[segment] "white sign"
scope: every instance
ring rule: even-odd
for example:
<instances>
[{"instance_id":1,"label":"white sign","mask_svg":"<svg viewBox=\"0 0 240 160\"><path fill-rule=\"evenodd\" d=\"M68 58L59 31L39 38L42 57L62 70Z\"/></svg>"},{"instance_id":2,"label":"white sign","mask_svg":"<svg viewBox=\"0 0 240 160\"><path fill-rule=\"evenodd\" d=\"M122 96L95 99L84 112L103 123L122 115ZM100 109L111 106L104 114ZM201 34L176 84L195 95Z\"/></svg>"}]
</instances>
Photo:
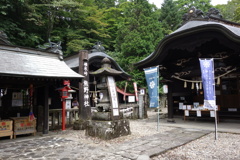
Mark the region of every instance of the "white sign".
<instances>
[{"instance_id":1,"label":"white sign","mask_svg":"<svg viewBox=\"0 0 240 160\"><path fill-rule=\"evenodd\" d=\"M163 93L167 94L168 92L168 85L163 85Z\"/></svg>"},{"instance_id":2,"label":"white sign","mask_svg":"<svg viewBox=\"0 0 240 160\"><path fill-rule=\"evenodd\" d=\"M179 103L179 109L182 110L183 108L183 103Z\"/></svg>"},{"instance_id":3,"label":"white sign","mask_svg":"<svg viewBox=\"0 0 240 160\"><path fill-rule=\"evenodd\" d=\"M193 108L198 108L199 106L199 102L193 102Z\"/></svg>"},{"instance_id":4,"label":"white sign","mask_svg":"<svg viewBox=\"0 0 240 160\"><path fill-rule=\"evenodd\" d=\"M135 96L128 96L128 102L135 102Z\"/></svg>"},{"instance_id":5,"label":"white sign","mask_svg":"<svg viewBox=\"0 0 240 160\"><path fill-rule=\"evenodd\" d=\"M113 116L119 116L119 110L117 109L113 109Z\"/></svg>"},{"instance_id":6,"label":"white sign","mask_svg":"<svg viewBox=\"0 0 240 160\"><path fill-rule=\"evenodd\" d=\"M233 112L237 112L237 108L228 108L228 111Z\"/></svg>"},{"instance_id":7,"label":"white sign","mask_svg":"<svg viewBox=\"0 0 240 160\"><path fill-rule=\"evenodd\" d=\"M71 100L70 99L66 99L66 109L70 109L71 107Z\"/></svg>"},{"instance_id":8,"label":"white sign","mask_svg":"<svg viewBox=\"0 0 240 160\"><path fill-rule=\"evenodd\" d=\"M117 92L114 78L112 77L114 76L108 76L107 79L108 87L110 95L111 104L113 113L113 116L119 116L119 110Z\"/></svg>"},{"instance_id":9,"label":"white sign","mask_svg":"<svg viewBox=\"0 0 240 160\"><path fill-rule=\"evenodd\" d=\"M145 90L144 89L140 89L140 95L144 95L145 94Z\"/></svg>"},{"instance_id":10,"label":"white sign","mask_svg":"<svg viewBox=\"0 0 240 160\"><path fill-rule=\"evenodd\" d=\"M189 116L189 110L185 110L185 116Z\"/></svg>"},{"instance_id":11,"label":"white sign","mask_svg":"<svg viewBox=\"0 0 240 160\"><path fill-rule=\"evenodd\" d=\"M215 117L215 111L210 111L210 117Z\"/></svg>"},{"instance_id":12,"label":"white sign","mask_svg":"<svg viewBox=\"0 0 240 160\"><path fill-rule=\"evenodd\" d=\"M197 112L197 117L201 117L201 111L199 110L195 112Z\"/></svg>"}]
</instances>

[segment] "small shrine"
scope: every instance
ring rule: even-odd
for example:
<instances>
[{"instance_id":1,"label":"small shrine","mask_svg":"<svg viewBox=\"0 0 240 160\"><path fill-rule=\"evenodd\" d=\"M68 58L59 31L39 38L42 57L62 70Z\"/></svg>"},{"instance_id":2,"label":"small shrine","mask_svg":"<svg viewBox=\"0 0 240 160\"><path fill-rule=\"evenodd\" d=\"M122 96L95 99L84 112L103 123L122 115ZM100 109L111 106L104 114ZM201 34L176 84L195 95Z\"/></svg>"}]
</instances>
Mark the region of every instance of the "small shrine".
<instances>
[{"instance_id":1,"label":"small shrine","mask_svg":"<svg viewBox=\"0 0 240 160\"><path fill-rule=\"evenodd\" d=\"M116 86L115 81L116 78L122 74L123 74L123 72L116 70L111 67L111 62L109 58L105 57L102 61L102 67L97 70L89 73L93 76L97 77L99 81L94 81L94 82L99 90L98 95L94 98L97 103L95 112L92 112L92 120L87 121L89 122L86 129L86 135L99 137L99 138L107 140L126 135L128 135L131 133L130 130L129 121L126 119L122 119L122 117L119 110L119 105Z\"/></svg>"}]
</instances>

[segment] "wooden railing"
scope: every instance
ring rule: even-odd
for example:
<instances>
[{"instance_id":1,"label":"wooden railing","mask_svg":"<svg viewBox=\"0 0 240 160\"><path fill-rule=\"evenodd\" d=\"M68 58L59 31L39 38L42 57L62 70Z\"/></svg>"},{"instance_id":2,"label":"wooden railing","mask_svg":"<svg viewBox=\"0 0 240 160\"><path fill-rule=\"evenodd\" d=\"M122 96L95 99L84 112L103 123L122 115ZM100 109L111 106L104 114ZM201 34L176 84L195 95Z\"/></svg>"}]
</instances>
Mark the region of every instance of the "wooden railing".
<instances>
[{"instance_id":1,"label":"wooden railing","mask_svg":"<svg viewBox=\"0 0 240 160\"><path fill-rule=\"evenodd\" d=\"M52 130L60 128L62 124L62 109L50 109L49 112L49 129ZM78 115L79 113L79 109L75 109L71 108L73 109L66 109L66 113L65 111L66 117L66 124L67 126L71 126L75 121L79 119Z\"/></svg>"}]
</instances>

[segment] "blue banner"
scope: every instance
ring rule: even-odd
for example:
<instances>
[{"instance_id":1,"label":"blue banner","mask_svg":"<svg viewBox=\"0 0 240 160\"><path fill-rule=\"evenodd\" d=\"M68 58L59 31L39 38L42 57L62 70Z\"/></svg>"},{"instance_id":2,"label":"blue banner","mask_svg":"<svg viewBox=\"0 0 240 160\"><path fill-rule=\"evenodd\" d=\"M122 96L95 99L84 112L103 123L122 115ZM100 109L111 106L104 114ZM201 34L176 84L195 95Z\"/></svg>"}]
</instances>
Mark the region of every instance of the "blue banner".
<instances>
[{"instance_id":1,"label":"blue banner","mask_svg":"<svg viewBox=\"0 0 240 160\"><path fill-rule=\"evenodd\" d=\"M157 66L158 67L147 68L149 69L144 69L146 79L148 88L148 91L150 99L150 108L155 108L159 106L158 104L159 96L158 91L159 85L158 81L159 71L159 67Z\"/></svg>"},{"instance_id":2,"label":"blue banner","mask_svg":"<svg viewBox=\"0 0 240 160\"><path fill-rule=\"evenodd\" d=\"M215 89L214 71L214 63L213 59L207 59L201 60L200 58L200 66L202 75L202 79L204 94L204 108L206 108L210 110L212 110L216 109Z\"/></svg>"}]
</instances>

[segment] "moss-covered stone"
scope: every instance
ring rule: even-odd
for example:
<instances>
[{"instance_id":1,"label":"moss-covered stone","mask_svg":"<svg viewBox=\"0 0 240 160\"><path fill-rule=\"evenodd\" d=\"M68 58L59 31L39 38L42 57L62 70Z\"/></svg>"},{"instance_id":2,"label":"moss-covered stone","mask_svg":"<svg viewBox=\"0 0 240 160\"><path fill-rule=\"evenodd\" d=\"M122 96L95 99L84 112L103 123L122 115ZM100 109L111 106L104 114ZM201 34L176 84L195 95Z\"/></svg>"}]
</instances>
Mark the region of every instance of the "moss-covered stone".
<instances>
[{"instance_id":1,"label":"moss-covered stone","mask_svg":"<svg viewBox=\"0 0 240 160\"><path fill-rule=\"evenodd\" d=\"M87 125L87 121L85 120L80 119L76 121L75 121L73 125L73 129L76 130L85 130Z\"/></svg>"},{"instance_id":2,"label":"moss-covered stone","mask_svg":"<svg viewBox=\"0 0 240 160\"><path fill-rule=\"evenodd\" d=\"M129 122L129 120L125 119L121 119L123 120L104 121L100 121L92 120L87 121L86 134L87 136L91 136L100 138L101 139L108 140L122 136L125 136L131 134Z\"/></svg>"}]
</instances>

